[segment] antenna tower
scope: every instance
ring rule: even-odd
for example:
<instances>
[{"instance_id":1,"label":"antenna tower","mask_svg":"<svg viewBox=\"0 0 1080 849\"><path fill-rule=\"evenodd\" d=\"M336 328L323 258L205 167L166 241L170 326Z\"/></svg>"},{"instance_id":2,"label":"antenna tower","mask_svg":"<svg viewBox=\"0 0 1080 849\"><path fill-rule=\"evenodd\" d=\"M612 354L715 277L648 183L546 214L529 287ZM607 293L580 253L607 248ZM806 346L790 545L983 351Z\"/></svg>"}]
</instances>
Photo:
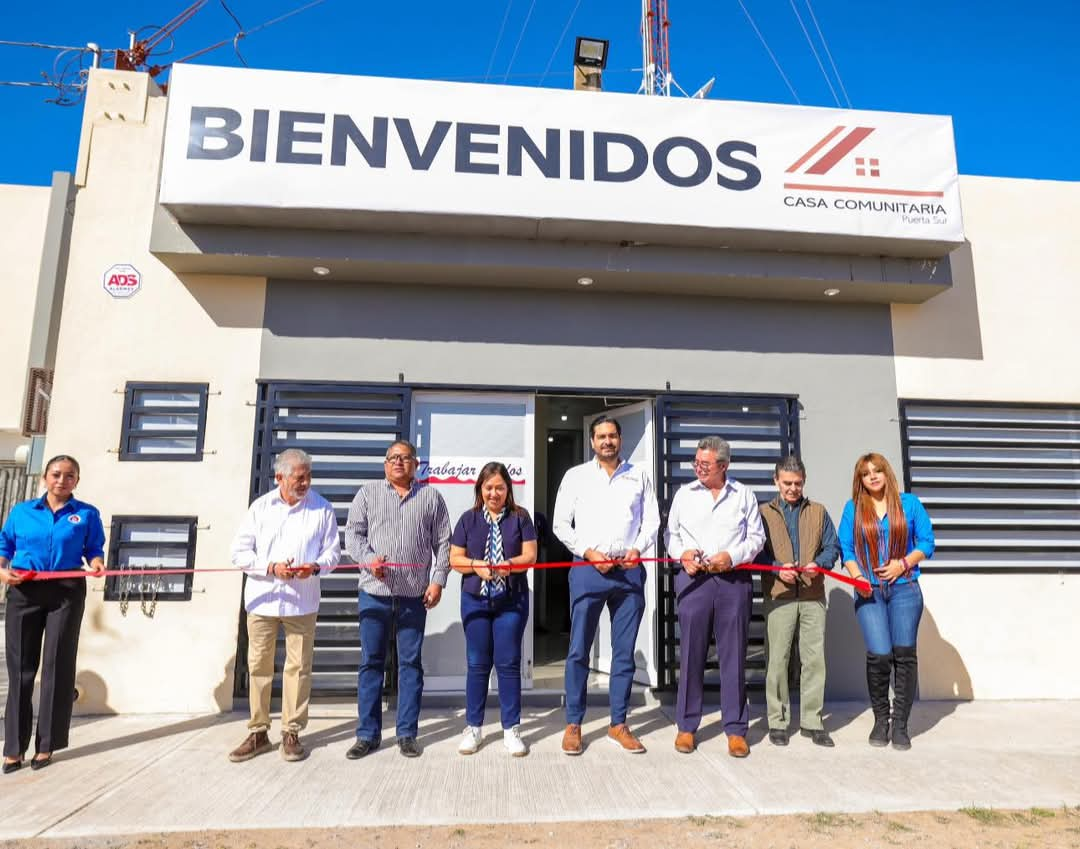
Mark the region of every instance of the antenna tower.
<instances>
[{"instance_id":1,"label":"antenna tower","mask_svg":"<svg viewBox=\"0 0 1080 849\"><path fill-rule=\"evenodd\" d=\"M647 95L670 96L672 79L670 59L668 4L667 0L642 0L641 30L643 51L643 77L641 92Z\"/></svg>"}]
</instances>

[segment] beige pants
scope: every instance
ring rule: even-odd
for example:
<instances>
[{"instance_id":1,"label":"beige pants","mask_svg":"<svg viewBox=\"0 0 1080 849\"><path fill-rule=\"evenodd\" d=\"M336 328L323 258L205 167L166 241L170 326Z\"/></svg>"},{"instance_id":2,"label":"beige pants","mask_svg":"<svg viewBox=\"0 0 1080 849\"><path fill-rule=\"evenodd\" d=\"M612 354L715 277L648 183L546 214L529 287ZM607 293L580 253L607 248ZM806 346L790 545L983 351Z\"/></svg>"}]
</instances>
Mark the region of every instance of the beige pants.
<instances>
[{"instance_id":1,"label":"beige pants","mask_svg":"<svg viewBox=\"0 0 1080 849\"><path fill-rule=\"evenodd\" d=\"M291 617L271 617L248 613L247 617L250 718L248 727L252 732L269 731L271 695L277 637L280 626L285 632L286 656L282 679L283 688L281 726L283 731L298 733L307 725L311 687L311 672L317 614Z\"/></svg>"}]
</instances>

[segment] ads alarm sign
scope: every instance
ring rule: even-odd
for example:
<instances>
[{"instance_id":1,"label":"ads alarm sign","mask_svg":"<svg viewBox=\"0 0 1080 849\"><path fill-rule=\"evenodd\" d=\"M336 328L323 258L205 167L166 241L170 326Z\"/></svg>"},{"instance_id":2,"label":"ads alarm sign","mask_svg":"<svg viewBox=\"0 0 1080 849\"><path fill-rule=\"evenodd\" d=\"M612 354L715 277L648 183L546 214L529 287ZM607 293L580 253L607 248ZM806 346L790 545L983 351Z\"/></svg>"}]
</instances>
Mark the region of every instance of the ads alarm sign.
<instances>
[{"instance_id":1,"label":"ads alarm sign","mask_svg":"<svg viewBox=\"0 0 1080 849\"><path fill-rule=\"evenodd\" d=\"M115 264L105 271L103 278L103 287L106 292L115 298L129 298L141 289L141 274L135 267L129 264Z\"/></svg>"}]
</instances>

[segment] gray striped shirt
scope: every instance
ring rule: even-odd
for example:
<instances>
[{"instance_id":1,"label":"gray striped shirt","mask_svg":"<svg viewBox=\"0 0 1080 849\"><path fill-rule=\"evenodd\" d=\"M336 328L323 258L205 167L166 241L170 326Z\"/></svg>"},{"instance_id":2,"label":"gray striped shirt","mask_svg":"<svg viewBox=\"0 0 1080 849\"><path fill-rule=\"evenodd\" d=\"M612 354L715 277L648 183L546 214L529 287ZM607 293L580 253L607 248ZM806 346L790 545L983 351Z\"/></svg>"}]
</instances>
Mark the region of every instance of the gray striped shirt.
<instances>
[{"instance_id":1,"label":"gray striped shirt","mask_svg":"<svg viewBox=\"0 0 1080 849\"><path fill-rule=\"evenodd\" d=\"M345 548L358 565L371 565L379 555L385 555L390 562L427 564L427 568L388 568L386 576L380 580L364 569L359 574L359 588L371 595L417 597L423 594L431 582L445 587L449 570L449 540L451 531L447 507L441 495L432 487L414 482L408 494L403 498L386 479L368 483L359 490L351 503L344 532Z\"/></svg>"}]
</instances>

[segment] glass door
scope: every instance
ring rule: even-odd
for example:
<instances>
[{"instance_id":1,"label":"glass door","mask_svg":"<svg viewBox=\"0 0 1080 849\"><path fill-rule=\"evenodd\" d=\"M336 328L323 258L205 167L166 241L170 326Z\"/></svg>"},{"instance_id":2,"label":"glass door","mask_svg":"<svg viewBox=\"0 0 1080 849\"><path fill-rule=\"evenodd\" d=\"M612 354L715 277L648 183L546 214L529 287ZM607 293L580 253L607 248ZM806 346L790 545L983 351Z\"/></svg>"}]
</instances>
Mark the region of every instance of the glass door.
<instances>
[{"instance_id":1,"label":"glass door","mask_svg":"<svg viewBox=\"0 0 1080 849\"><path fill-rule=\"evenodd\" d=\"M446 500L452 528L463 513L474 505L476 479L481 468L490 461L501 461L511 473L515 502L533 513L534 455L534 398L531 394L418 392L413 393L412 418L412 437L419 456L418 479L436 488ZM460 576L452 572L439 605L428 614L424 646L425 688L429 690L463 690L465 685L466 660L464 636L460 615ZM527 626L523 643L522 684L525 689L532 688L533 652L532 628ZM528 573L530 591L533 585L533 572Z\"/></svg>"}]
</instances>

